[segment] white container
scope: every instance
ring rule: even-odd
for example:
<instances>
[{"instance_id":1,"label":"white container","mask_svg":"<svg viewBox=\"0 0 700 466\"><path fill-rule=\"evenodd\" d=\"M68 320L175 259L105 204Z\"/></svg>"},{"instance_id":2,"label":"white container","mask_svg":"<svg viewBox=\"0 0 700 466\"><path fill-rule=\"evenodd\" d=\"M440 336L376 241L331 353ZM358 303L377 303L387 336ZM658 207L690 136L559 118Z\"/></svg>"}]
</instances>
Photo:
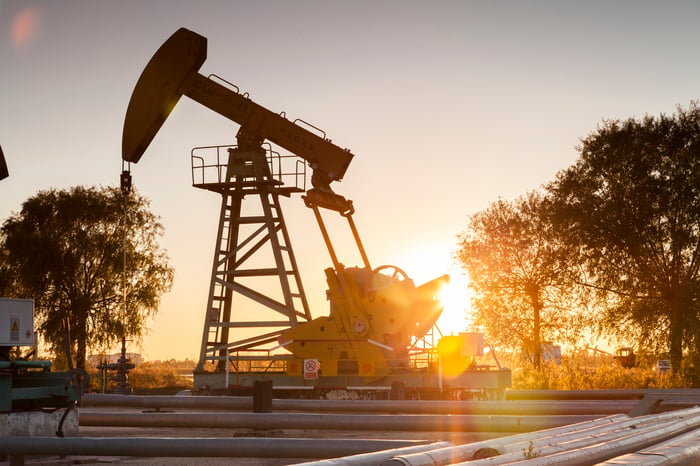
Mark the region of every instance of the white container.
<instances>
[{"instance_id":1,"label":"white container","mask_svg":"<svg viewBox=\"0 0 700 466\"><path fill-rule=\"evenodd\" d=\"M483 356L484 352L483 353L484 342L482 333L474 332L460 332L459 336L462 340L462 344L460 354L462 356L474 357L475 356Z\"/></svg>"}]
</instances>

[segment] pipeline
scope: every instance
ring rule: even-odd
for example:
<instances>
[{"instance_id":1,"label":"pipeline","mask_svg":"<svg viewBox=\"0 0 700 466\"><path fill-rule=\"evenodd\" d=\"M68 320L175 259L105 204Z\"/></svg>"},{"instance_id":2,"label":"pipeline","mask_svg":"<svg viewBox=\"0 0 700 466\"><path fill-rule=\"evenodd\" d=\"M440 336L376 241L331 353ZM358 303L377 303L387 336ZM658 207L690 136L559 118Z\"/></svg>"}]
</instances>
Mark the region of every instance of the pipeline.
<instances>
[{"instance_id":1,"label":"pipeline","mask_svg":"<svg viewBox=\"0 0 700 466\"><path fill-rule=\"evenodd\" d=\"M222 396L150 396L103 394L84 394L81 399L81 406L100 407L125 407L138 408L146 410L177 409L224 410L244 410L251 411L253 407L253 397L249 396L244 397Z\"/></svg>"},{"instance_id":2,"label":"pipeline","mask_svg":"<svg viewBox=\"0 0 700 466\"><path fill-rule=\"evenodd\" d=\"M605 415L630 412L638 402L634 401L533 401L514 402L500 401L423 401L417 400L405 401L389 400L385 401L351 400L273 400L273 409L296 411L311 410L322 412L381 412L417 414L526 415Z\"/></svg>"},{"instance_id":3,"label":"pipeline","mask_svg":"<svg viewBox=\"0 0 700 466\"><path fill-rule=\"evenodd\" d=\"M700 425L700 407L687 410L629 418L628 416L612 416L593 421L525 434L516 435L478 442L421 453L399 456L387 461L384 465L422 465L439 466L464 462L470 465L481 464L475 461L479 458L493 457L483 464L502 464L512 458L507 454L516 453L522 460L524 451L530 450L533 455L537 454L537 460L543 460L539 455L548 454L543 449L551 445L574 445L577 440L589 438L600 438L610 432L624 432L623 438L627 441L638 440L636 434L647 430L647 436L659 435L655 442L662 441L662 435L677 434ZM530 464L575 464L572 459L566 459L571 462L551 463L540 463L536 461ZM584 456L582 464L592 464L589 456Z\"/></svg>"},{"instance_id":4,"label":"pipeline","mask_svg":"<svg viewBox=\"0 0 700 466\"><path fill-rule=\"evenodd\" d=\"M597 418L592 415L525 416L453 415L363 415L345 414L273 413L104 413L80 411L79 416L79 426L142 427L182 427L205 428L243 428L264 430L279 429L318 429L349 430L410 431L465 432L499 432L511 433L528 432L567 425Z\"/></svg>"},{"instance_id":5,"label":"pipeline","mask_svg":"<svg viewBox=\"0 0 700 466\"><path fill-rule=\"evenodd\" d=\"M379 412L421 414L478 414L501 415L604 415L620 413L629 413L639 401L633 400L621 400L523 401L516 402L502 401L476 401L412 400L408 401L396 400L314 400L292 399L272 399L272 409L278 411L298 411L362 413ZM103 395L87 394L82 397L81 405L94 407L105 406L129 407L153 410L168 409L230 410L244 410L251 411L253 407L253 397L163 396Z\"/></svg>"},{"instance_id":6,"label":"pipeline","mask_svg":"<svg viewBox=\"0 0 700 466\"><path fill-rule=\"evenodd\" d=\"M674 422L667 422L660 425L648 425L642 428L629 427L625 429L610 431L593 435L587 432L581 433L574 439L566 441L558 439L544 439L544 445L539 441L534 441L529 445L520 445L519 450L515 450L514 445L509 453L502 454L492 458L468 461L459 464L474 466L491 466L495 463L503 464L531 459L556 458L560 455L568 455L575 452L582 452L596 449L602 445L606 445L632 438L639 439L653 434L659 429L664 429L672 426ZM589 464L593 464L588 454L584 455L577 454ZM574 464L567 461L560 461L558 459L548 464ZM546 463L538 462L537 465Z\"/></svg>"},{"instance_id":7,"label":"pipeline","mask_svg":"<svg viewBox=\"0 0 700 466\"><path fill-rule=\"evenodd\" d=\"M453 447L447 447L421 453L417 453L394 457L384 464L388 465L435 466L441 466L482 457L486 455L500 454L509 451L514 451L509 447L513 445L526 444L537 441L540 437L552 438L560 436L564 437L568 435L575 437L580 435L584 431L603 429L608 429L610 425L629 418L624 415L616 415L563 426L546 430L526 433L486 440Z\"/></svg>"},{"instance_id":8,"label":"pipeline","mask_svg":"<svg viewBox=\"0 0 700 466\"><path fill-rule=\"evenodd\" d=\"M269 458L333 458L338 456L353 455L422 444L427 442L404 440L338 439L310 439L298 438L290 439L268 438L137 438L131 437L97 438L17 437L0 437L0 455L20 456L29 455L97 455L101 456L168 457L246 457Z\"/></svg>"},{"instance_id":9,"label":"pipeline","mask_svg":"<svg viewBox=\"0 0 700 466\"><path fill-rule=\"evenodd\" d=\"M641 399L647 396L656 396L660 397L675 396L684 396L690 398L694 398L700 401L700 389L629 389L625 390L615 389L600 389L596 390L508 390L505 394L506 400L512 401L517 400L628 400Z\"/></svg>"},{"instance_id":10,"label":"pipeline","mask_svg":"<svg viewBox=\"0 0 700 466\"><path fill-rule=\"evenodd\" d=\"M396 455L416 453L433 450L439 448L443 448L451 445L450 442L442 441L444 442L437 442L425 445L405 447L388 450L384 450L375 452L315 461L299 463L295 466L359 466L376 465Z\"/></svg>"},{"instance_id":11,"label":"pipeline","mask_svg":"<svg viewBox=\"0 0 700 466\"><path fill-rule=\"evenodd\" d=\"M599 466L631 465L644 466L659 466L663 465L688 466L697 466L700 456L700 428L690 432L672 439L634 453L629 453L618 457L611 460L599 463Z\"/></svg>"},{"instance_id":12,"label":"pipeline","mask_svg":"<svg viewBox=\"0 0 700 466\"><path fill-rule=\"evenodd\" d=\"M596 444L572 450L541 456L517 463L522 466L543 466L552 465L585 466L603 461L622 455L640 450L665 441L694 429L700 426L700 416L697 415L638 433L633 433L613 441Z\"/></svg>"}]
</instances>

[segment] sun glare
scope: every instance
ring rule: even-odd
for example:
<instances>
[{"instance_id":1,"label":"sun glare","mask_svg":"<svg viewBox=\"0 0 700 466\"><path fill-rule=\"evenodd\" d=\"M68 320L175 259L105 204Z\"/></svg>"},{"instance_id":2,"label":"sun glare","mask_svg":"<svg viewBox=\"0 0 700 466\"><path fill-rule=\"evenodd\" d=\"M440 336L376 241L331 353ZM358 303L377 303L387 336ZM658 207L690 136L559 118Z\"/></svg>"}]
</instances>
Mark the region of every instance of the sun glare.
<instances>
[{"instance_id":1,"label":"sun glare","mask_svg":"<svg viewBox=\"0 0 700 466\"><path fill-rule=\"evenodd\" d=\"M443 335L457 334L468 330L471 326L470 300L468 286L468 279L459 267L453 262L448 248L440 249L433 247L421 249L421 252L409 258L405 258L403 268L414 281L417 286L445 274L449 274L451 281L442 288L439 298L445 307L437 323L438 328Z\"/></svg>"},{"instance_id":2,"label":"sun glare","mask_svg":"<svg viewBox=\"0 0 700 466\"><path fill-rule=\"evenodd\" d=\"M459 270L449 270L451 282L442 288L439 298L444 305L444 309L440 317L436 323L443 335L457 334L460 332L465 332L471 326L469 308L468 280Z\"/></svg>"}]
</instances>

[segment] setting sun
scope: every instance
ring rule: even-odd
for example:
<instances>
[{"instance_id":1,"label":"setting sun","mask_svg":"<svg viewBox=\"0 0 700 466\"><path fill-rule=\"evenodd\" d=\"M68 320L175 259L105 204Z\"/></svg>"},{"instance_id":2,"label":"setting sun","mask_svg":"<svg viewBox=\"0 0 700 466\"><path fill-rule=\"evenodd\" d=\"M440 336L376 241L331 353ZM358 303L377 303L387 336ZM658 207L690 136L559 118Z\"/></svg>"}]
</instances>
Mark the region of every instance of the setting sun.
<instances>
[{"instance_id":1,"label":"setting sun","mask_svg":"<svg viewBox=\"0 0 700 466\"><path fill-rule=\"evenodd\" d=\"M465 332L471 324L469 318L469 298L468 281L465 275L461 271L453 269L448 270L451 279L449 284L445 285L442 289L439 298L444 305L444 309L440 317L437 322L437 326L444 335L456 334L460 332Z\"/></svg>"},{"instance_id":2,"label":"setting sun","mask_svg":"<svg viewBox=\"0 0 700 466\"><path fill-rule=\"evenodd\" d=\"M437 326L443 335L455 334L466 331L471 325L470 320L468 279L459 266L454 263L451 254L451 246L436 245L422 247L410 257L403 258L401 262L404 269L417 286L443 274L449 274L450 282L442 287L439 298L445 308L437 322Z\"/></svg>"}]
</instances>

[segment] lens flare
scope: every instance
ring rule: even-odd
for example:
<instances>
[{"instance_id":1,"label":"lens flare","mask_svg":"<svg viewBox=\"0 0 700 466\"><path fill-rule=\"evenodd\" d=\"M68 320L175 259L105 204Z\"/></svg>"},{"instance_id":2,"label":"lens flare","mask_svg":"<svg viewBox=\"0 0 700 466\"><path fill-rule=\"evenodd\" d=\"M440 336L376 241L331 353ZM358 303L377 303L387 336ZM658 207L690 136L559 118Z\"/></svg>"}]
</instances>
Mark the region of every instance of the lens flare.
<instances>
[{"instance_id":1,"label":"lens flare","mask_svg":"<svg viewBox=\"0 0 700 466\"><path fill-rule=\"evenodd\" d=\"M469 305L469 299L467 287L467 279L458 272L451 275L451 281L442 287L439 294L439 300L444 305L444 309L440 318L438 319L437 324L443 334L455 334L466 331L469 325L467 312Z\"/></svg>"},{"instance_id":2,"label":"lens flare","mask_svg":"<svg viewBox=\"0 0 700 466\"><path fill-rule=\"evenodd\" d=\"M37 35L41 20L41 12L39 8L35 7L24 8L20 13L16 15L12 22L10 30L10 36L13 46L18 50L25 49L34 39Z\"/></svg>"}]
</instances>

